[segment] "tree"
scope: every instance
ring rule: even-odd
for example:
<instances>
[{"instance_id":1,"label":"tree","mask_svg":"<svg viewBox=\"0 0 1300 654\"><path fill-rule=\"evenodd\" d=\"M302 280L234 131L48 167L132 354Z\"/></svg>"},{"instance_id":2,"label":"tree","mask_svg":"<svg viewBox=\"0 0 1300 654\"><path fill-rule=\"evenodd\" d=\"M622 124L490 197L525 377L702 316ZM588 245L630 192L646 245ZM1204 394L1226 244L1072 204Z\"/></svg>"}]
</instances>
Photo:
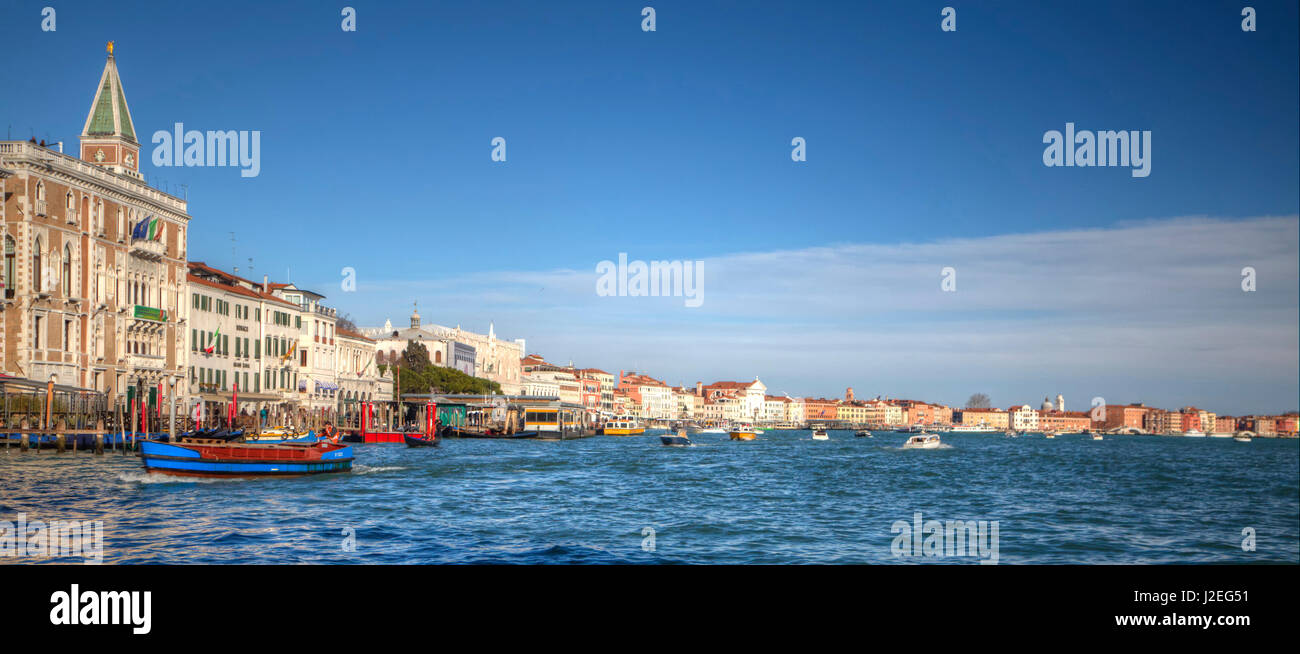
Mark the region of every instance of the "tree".
<instances>
[{"instance_id":1,"label":"tree","mask_svg":"<svg viewBox=\"0 0 1300 654\"><path fill-rule=\"evenodd\" d=\"M967 408L989 408L991 405L991 401L988 395L984 393L976 393L969 398L966 404Z\"/></svg>"},{"instance_id":2,"label":"tree","mask_svg":"<svg viewBox=\"0 0 1300 654\"><path fill-rule=\"evenodd\" d=\"M418 374L423 374L431 365L427 348L420 341L409 341L408 345L401 355L400 365L404 373L408 370Z\"/></svg>"},{"instance_id":3,"label":"tree","mask_svg":"<svg viewBox=\"0 0 1300 654\"><path fill-rule=\"evenodd\" d=\"M353 332L359 332L359 328L358 328L350 314L344 314L336 318L336 329L341 330L345 330Z\"/></svg>"}]
</instances>

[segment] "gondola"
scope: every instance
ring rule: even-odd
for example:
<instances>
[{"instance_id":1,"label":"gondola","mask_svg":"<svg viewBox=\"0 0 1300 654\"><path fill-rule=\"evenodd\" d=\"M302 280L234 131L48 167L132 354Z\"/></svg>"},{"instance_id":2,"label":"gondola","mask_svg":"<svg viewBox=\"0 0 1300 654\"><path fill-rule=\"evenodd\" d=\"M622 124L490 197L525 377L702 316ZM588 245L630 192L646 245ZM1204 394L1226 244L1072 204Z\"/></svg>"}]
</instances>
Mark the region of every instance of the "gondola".
<instances>
[{"instance_id":1,"label":"gondola","mask_svg":"<svg viewBox=\"0 0 1300 654\"><path fill-rule=\"evenodd\" d=\"M234 477L304 475L351 471L353 459L351 447L327 443L292 445L256 445L233 443L193 443L167 444L154 441L145 441L140 444L140 456L147 471L181 476Z\"/></svg>"},{"instance_id":2,"label":"gondola","mask_svg":"<svg viewBox=\"0 0 1300 654\"><path fill-rule=\"evenodd\" d=\"M443 428L441 434L446 437L457 438L500 439L531 439L538 438L539 434L538 430L528 430L511 433L504 433L493 430L482 430L459 427L448 426Z\"/></svg>"},{"instance_id":3,"label":"gondola","mask_svg":"<svg viewBox=\"0 0 1300 654\"><path fill-rule=\"evenodd\" d=\"M405 444L409 447L436 447L439 443L439 437L435 436L425 437L421 435L407 434L403 434Z\"/></svg>"}]
</instances>

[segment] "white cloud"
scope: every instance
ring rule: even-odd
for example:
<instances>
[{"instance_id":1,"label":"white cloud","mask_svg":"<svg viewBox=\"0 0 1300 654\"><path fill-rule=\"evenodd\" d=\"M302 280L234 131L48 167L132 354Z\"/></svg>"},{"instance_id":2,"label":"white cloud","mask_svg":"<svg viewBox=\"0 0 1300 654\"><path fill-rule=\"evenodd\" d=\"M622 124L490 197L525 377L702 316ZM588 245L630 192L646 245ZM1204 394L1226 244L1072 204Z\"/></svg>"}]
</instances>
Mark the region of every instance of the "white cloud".
<instances>
[{"instance_id":1,"label":"white cloud","mask_svg":"<svg viewBox=\"0 0 1300 654\"><path fill-rule=\"evenodd\" d=\"M680 298L597 297L595 262L580 270L478 272L448 279L380 283L359 289L368 311L357 312L365 323L383 323L385 309L397 313L413 299L439 310L429 320L469 326L495 319L498 335L527 337L530 350L558 360L610 368L640 368L674 382L762 376L774 390L806 395L837 395L852 384L860 395L906 395L956 403L975 391L988 392L999 405L1028 402L1059 391L1077 398L1080 408L1095 394L1117 403L1144 400L1151 404L1193 404L1221 412L1280 411L1295 408L1300 370L1299 219L1292 216L1233 220L1191 218L1129 223L1106 229L1056 231L899 244L859 244L728 255L705 259L704 307L687 309ZM940 291L940 271L947 265L957 270L957 292ZM1257 271L1257 292L1241 291L1241 269L1248 265ZM629 258L663 258L628 248Z\"/></svg>"}]
</instances>

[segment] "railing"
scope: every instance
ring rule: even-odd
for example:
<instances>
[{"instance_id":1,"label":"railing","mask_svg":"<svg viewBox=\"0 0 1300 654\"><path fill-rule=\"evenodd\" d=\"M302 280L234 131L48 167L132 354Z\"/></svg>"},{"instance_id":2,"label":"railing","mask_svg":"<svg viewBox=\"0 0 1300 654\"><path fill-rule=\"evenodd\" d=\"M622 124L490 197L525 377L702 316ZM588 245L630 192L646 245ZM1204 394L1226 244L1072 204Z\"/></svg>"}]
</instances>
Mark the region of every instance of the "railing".
<instances>
[{"instance_id":1,"label":"railing","mask_svg":"<svg viewBox=\"0 0 1300 654\"><path fill-rule=\"evenodd\" d=\"M0 145L0 154L12 157L52 158L45 161L53 161L73 169L78 173L97 179L105 183L120 187L123 180L132 181L131 190L155 202L169 207L178 212L185 213L187 203L181 199L148 186L142 181L129 176L119 175L66 154L24 141L2 141Z\"/></svg>"},{"instance_id":2,"label":"railing","mask_svg":"<svg viewBox=\"0 0 1300 654\"><path fill-rule=\"evenodd\" d=\"M155 370L164 370L167 357L160 355L128 354L126 358L128 365L136 369Z\"/></svg>"}]
</instances>

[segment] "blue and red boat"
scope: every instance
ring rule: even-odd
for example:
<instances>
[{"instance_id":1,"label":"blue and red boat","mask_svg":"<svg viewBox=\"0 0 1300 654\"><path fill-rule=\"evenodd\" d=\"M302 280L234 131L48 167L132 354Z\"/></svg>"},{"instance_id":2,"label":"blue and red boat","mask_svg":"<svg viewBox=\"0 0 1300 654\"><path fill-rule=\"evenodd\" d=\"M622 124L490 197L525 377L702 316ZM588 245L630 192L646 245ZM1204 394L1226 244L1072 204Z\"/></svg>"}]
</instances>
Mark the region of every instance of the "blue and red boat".
<instances>
[{"instance_id":1,"label":"blue and red boat","mask_svg":"<svg viewBox=\"0 0 1300 654\"><path fill-rule=\"evenodd\" d=\"M155 441L145 441L140 444L140 455L147 471L174 475L206 477L237 477L306 475L350 471L353 463L353 454L351 446L326 442L306 443L261 444L208 442L182 442L174 444Z\"/></svg>"}]
</instances>

